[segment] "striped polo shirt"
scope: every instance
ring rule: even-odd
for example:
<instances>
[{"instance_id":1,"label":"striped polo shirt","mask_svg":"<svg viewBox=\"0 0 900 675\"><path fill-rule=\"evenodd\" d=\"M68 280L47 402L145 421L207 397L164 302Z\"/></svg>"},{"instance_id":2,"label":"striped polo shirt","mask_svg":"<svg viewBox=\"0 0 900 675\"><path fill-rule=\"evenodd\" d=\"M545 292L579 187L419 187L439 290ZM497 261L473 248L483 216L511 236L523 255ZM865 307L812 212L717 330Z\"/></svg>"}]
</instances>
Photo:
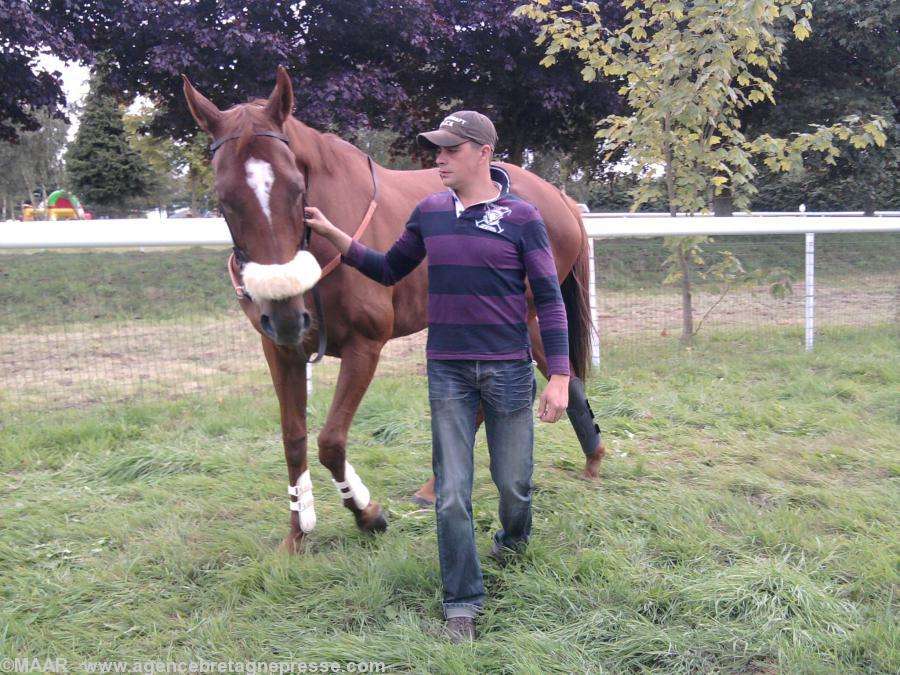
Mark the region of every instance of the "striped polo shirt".
<instances>
[{"instance_id":1,"label":"striped polo shirt","mask_svg":"<svg viewBox=\"0 0 900 675\"><path fill-rule=\"evenodd\" d=\"M343 260L377 282L391 286L414 270L427 254L429 281L427 358L442 360L505 360L531 358L530 343L527 324L526 277L533 293L550 374L569 374L567 319L546 228L536 207L509 192L509 175L499 167L491 166L491 178L498 184L499 194L494 199L464 208L451 190L432 194L419 203L410 217L403 234L385 254L354 241Z\"/></svg>"}]
</instances>

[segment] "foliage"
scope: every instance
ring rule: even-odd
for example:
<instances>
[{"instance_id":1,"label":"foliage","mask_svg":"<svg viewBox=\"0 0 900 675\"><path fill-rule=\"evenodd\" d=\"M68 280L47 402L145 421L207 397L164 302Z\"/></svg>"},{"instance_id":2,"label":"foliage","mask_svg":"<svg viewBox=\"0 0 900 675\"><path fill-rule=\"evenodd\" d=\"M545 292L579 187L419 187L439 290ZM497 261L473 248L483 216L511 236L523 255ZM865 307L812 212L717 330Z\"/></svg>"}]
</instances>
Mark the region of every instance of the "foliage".
<instances>
[{"instance_id":1,"label":"foliage","mask_svg":"<svg viewBox=\"0 0 900 675\"><path fill-rule=\"evenodd\" d=\"M65 27L56 22L52 12L46 11L48 3L25 2L21 0L0 0L0 82L4 83L0 89L0 141L14 141L22 131L36 131L45 125L39 113L62 119L64 99L61 87L60 73L48 71L36 63L43 50L48 50L62 59L79 59L86 56L87 50Z\"/></svg>"},{"instance_id":2,"label":"foliage","mask_svg":"<svg viewBox=\"0 0 900 675\"><path fill-rule=\"evenodd\" d=\"M759 154L771 170L787 171L802 166L805 153L819 152L830 165L840 153L835 141L848 141L853 147L884 146L888 121L878 115L867 121L856 116L781 140L764 133L751 141L743 134L740 116L745 109L766 100L774 104L773 85L787 39L783 24L802 42L810 33L811 4L802 0L756 0L746 3L722 3L715 0L672 2L623 0L622 5L627 10L621 27L609 27L593 1L551 9L548 0L532 0L516 10L542 27L538 42L547 45L543 65L553 66L560 52L574 52L584 64L581 74L589 82L601 75L617 79L630 107L630 115L609 115L602 120L597 136L607 147L607 157L625 150L632 172L642 178L635 193L634 208L659 197L663 185L670 213L705 211L715 195L727 194L739 208L746 209L756 189L752 182L758 172L751 158ZM668 241L669 260L682 287L683 309L682 340L689 341L695 333L691 294L692 273L702 240L679 238ZM663 181L650 180L662 166Z\"/></svg>"},{"instance_id":3,"label":"foliage","mask_svg":"<svg viewBox=\"0 0 900 675\"><path fill-rule=\"evenodd\" d=\"M753 199L753 210L795 210L803 202L809 210L900 210L900 136L897 125L900 100L900 38L900 4L892 0L812 0L813 14L811 25L815 39L788 43L775 87L776 106L757 106L742 115L747 135L752 137L764 132L779 137L803 128L809 120L818 120L827 125L849 115L864 117L879 115L893 120L885 147L845 148L833 164L826 164L821 156L807 154L805 166L787 173L773 172L762 166L756 182L759 192Z\"/></svg>"},{"instance_id":4,"label":"foliage","mask_svg":"<svg viewBox=\"0 0 900 675\"><path fill-rule=\"evenodd\" d=\"M784 140L763 136L749 141L741 130L740 112L754 104L767 100L773 103L775 73L787 41L776 22L783 19L801 41L810 34L811 5L801 0L760 0L750 3L724 3L702 0L687 3L625 0L621 5L628 10L620 27L608 26L596 3L588 2L552 10L546 0L533 0L516 11L541 25L539 43L547 45L543 65L553 66L561 52L574 52L584 64L581 74L589 82L601 75L617 79L632 114L605 116L598 134L608 152L626 150L633 173L648 178L663 166L665 183L643 180L636 195L635 207L656 198L664 184L671 213L705 211L713 196L728 190L738 208L746 208L755 189L753 154L765 154L767 166L785 171L802 164L803 152L822 151L829 163L839 153L834 140L849 140L855 148L884 144L887 121L877 116L865 122L856 117Z\"/></svg>"},{"instance_id":5,"label":"foliage","mask_svg":"<svg viewBox=\"0 0 900 675\"><path fill-rule=\"evenodd\" d=\"M102 209L120 209L131 200L145 196L150 184L150 167L138 152L132 147L124 125L123 113L119 105L106 89L102 74L96 70L91 79L91 84L76 136L66 153L66 169L70 189L95 211L98 206Z\"/></svg>"},{"instance_id":6,"label":"foliage","mask_svg":"<svg viewBox=\"0 0 900 675\"><path fill-rule=\"evenodd\" d=\"M182 137L196 130L183 99L179 74L186 73L197 87L221 107L271 91L277 63L288 67L294 79L298 117L314 126L347 135L359 129L389 129L399 134L393 153L416 152L414 132L433 127L452 107L485 109L497 123L501 153L520 163L526 151L552 146L565 147L576 157L576 165L591 169L601 163L592 140L595 116L617 110L619 99L611 87L586 84L576 72L548 72L540 67L535 26L512 16L513 0L485 3L454 0L368 0L313 0L302 3L230 0L187 2L176 1L52 0L40 16L95 54L110 54L109 85L123 100L142 93L166 111L154 120L153 131ZM609 21L617 21L618 5L609 1Z\"/></svg>"},{"instance_id":7,"label":"foliage","mask_svg":"<svg viewBox=\"0 0 900 675\"><path fill-rule=\"evenodd\" d=\"M171 138L155 138L148 132L155 112L153 107L145 104L138 111L126 113L123 118L123 124L130 144L142 158L149 168L146 190L146 207L165 209L173 203L184 199L183 170L180 160L178 144Z\"/></svg>"},{"instance_id":8,"label":"foliage","mask_svg":"<svg viewBox=\"0 0 900 675\"><path fill-rule=\"evenodd\" d=\"M178 204L190 204L192 213L199 215L201 199L205 206L215 207L214 175L207 159L207 151L210 141L207 133L199 131L191 139L177 140L166 137L154 137L150 131L154 120L161 112L153 106L145 105L139 110L125 116L124 123L132 145L144 159L150 169L146 202L147 206L166 210Z\"/></svg>"}]
</instances>

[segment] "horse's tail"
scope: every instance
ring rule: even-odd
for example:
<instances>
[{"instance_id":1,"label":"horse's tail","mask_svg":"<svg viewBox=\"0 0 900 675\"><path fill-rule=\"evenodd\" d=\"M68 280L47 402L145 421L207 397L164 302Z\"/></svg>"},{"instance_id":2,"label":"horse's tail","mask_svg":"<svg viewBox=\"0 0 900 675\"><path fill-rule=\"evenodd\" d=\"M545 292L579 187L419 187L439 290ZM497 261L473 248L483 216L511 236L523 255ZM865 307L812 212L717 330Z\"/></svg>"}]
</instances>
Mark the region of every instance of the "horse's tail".
<instances>
[{"instance_id":1,"label":"horse's tail","mask_svg":"<svg viewBox=\"0 0 900 675\"><path fill-rule=\"evenodd\" d=\"M591 362L591 343L592 331L596 330L592 322L590 307L590 284L594 281L589 278L589 248L592 244L586 232L581 214L576 204L569 198L564 196L565 202L579 224L579 231L582 241L578 256L570 272L561 284L561 291L567 314L568 325L569 357L576 377L584 380L588 374Z\"/></svg>"}]
</instances>

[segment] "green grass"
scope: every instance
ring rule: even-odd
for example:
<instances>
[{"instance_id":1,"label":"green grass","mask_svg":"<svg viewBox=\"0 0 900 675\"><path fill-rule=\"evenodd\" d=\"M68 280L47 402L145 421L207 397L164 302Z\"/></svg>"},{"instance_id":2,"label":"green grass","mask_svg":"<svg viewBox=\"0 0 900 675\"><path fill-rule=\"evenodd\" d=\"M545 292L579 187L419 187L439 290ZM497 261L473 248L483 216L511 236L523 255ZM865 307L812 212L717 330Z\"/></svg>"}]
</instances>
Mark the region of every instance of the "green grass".
<instances>
[{"instance_id":1,"label":"green grass","mask_svg":"<svg viewBox=\"0 0 900 675\"><path fill-rule=\"evenodd\" d=\"M17 329L59 325L82 321L159 320L187 317L204 317L217 315L233 307L235 303L226 268L228 252L222 249L193 247L179 250L151 249L144 251L43 251L0 255L0 287L3 293L0 303L0 329Z\"/></svg>"},{"instance_id":2,"label":"green grass","mask_svg":"<svg viewBox=\"0 0 900 675\"><path fill-rule=\"evenodd\" d=\"M357 531L320 465L312 463L319 523L303 553L293 557L275 550L287 523L284 464L273 396L186 399L18 417L0 434L0 578L0 652L4 656L63 657L69 660L268 660L385 662L392 670L422 672L894 673L900 670L897 618L900 445L900 361L895 331L832 331L812 355L800 352L795 334L771 335L765 340L704 338L687 353L679 348L612 351L588 390L610 448L599 486L575 478L583 462L569 426L540 426L537 433L534 535L524 559L502 570L486 559L487 605L474 646L451 646L440 639L440 594L433 514L406 501L431 472L426 389L420 377L378 378L368 393L350 435L350 459L391 518L389 532L372 538ZM485 553L497 522L495 489L489 481L483 432L479 433L474 508L479 548ZM320 428L329 400L321 387L310 403L311 427Z\"/></svg>"}]
</instances>

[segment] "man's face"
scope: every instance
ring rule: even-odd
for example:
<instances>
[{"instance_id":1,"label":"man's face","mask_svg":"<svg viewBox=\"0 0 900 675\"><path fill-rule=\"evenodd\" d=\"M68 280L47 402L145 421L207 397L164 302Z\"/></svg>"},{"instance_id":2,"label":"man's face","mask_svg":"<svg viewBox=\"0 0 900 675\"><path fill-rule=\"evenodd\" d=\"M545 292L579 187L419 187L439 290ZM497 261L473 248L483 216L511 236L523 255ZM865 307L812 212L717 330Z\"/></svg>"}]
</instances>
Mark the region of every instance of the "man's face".
<instances>
[{"instance_id":1,"label":"man's face","mask_svg":"<svg viewBox=\"0 0 900 675\"><path fill-rule=\"evenodd\" d=\"M436 160L440 178L445 186L457 190L464 187L478 176L479 169L482 163L488 161L490 150L489 146L481 146L473 142L465 142L459 145L439 148Z\"/></svg>"}]
</instances>

